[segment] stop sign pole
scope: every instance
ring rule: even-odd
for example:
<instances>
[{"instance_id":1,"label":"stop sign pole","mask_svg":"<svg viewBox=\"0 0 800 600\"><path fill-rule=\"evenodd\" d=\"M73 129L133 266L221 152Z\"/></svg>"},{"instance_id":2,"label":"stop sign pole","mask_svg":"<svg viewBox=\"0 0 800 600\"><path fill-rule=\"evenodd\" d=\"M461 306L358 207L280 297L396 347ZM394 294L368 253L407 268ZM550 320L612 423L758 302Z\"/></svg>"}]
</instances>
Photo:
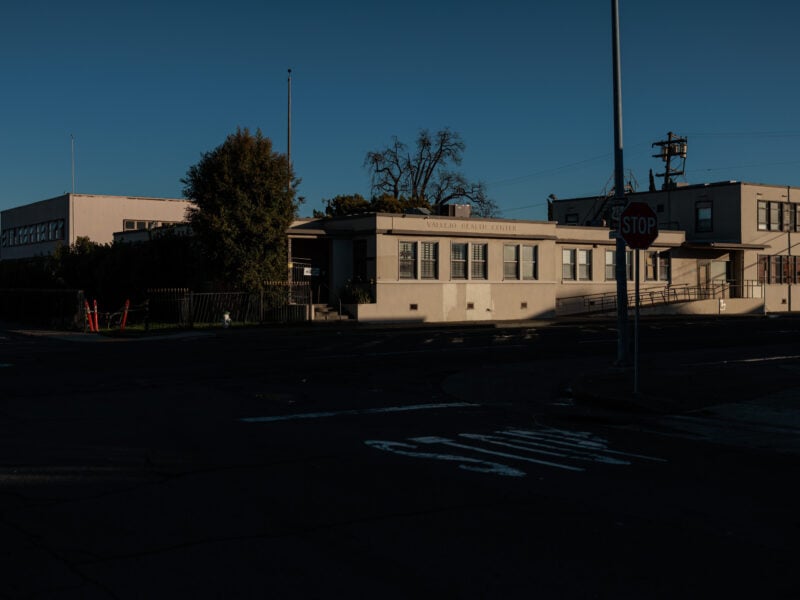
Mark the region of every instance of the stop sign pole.
<instances>
[{"instance_id":1,"label":"stop sign pole","mask_svg":"<svg viewBox=\"0 0 800 600\"><path fill-rule=\"evenodd\" d=\"M623 212L620 218L620 233L622 238L629 247L635 250L635 308L634 331L634 394L639 394L639 323L640 301L640 250L649 248L658 235L657 217L649 205L643 202L631 202Z\"/></svg>"}]
</instances>

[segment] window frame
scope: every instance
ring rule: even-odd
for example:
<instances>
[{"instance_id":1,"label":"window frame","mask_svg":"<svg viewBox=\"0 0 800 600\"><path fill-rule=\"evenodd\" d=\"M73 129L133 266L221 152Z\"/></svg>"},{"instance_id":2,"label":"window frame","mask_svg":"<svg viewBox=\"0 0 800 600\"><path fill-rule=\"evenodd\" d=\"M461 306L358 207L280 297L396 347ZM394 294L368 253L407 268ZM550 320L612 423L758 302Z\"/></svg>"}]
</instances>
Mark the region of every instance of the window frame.
<instances>
[{"instance_id":1,"label":"window frame","mask_svg":"<svg viewBox=\"0 0 800 600\"><path fill-rule=\"evenodd\" d=\"M398 280L416 280L418 276L417 259L418 255L417 242L415 241L399 240L398 251ZM404 250L404 246L410 249L410 256L403 254L408 250ZM408 267L411 267L410 275L408 275Z\"/></svg>"}]
</instances>

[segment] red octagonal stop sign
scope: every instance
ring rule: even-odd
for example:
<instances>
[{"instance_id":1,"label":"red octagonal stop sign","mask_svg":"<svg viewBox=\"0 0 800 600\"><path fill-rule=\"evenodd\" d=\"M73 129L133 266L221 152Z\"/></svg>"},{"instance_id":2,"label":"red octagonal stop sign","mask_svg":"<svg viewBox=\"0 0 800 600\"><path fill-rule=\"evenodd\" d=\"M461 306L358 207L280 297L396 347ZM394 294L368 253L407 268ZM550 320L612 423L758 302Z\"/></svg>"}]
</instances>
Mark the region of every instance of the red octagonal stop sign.
<instances>
[{"instance_id":1,"label":"red octagonal stop sign","mask_svg":"<svg viewBox=\"0 0 800 600\"><path fill-rule=\"evenodd\" d=\"M656 215L649 205L643 202L632 202L623 211L620 218L620 234L630 248L635 249L645 249L649 247L658 235L658 227Z\"/></svg>"}]
</instances>

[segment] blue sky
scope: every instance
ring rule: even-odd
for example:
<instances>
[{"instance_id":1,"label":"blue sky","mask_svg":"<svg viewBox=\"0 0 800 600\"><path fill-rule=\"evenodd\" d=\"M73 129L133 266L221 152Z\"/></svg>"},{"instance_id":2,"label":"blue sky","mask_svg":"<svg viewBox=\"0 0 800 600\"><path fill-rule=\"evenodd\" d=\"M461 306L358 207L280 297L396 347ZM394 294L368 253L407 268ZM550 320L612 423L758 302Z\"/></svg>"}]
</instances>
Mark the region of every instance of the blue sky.
<instances>
[{"instance_id":1,"label":"blue sky","mask_svg":"<svg viewBox=\"0 0 800 600\"><path fill-rule=\"evenodd\" d=\"M4 6L0 30L0 74L2 81L0 120L0 210L58 195L72 188L70 134L75 138L76 192L181 198L185 171L239 126L262 130L282 153L286 150L287 69L292 67L292 157L306 201L299 213L306 216L335 194L369 193L369 176L362 163L366 152L386 146L393 135L411 144L419 130L448 127L460 133L467 146L461 169L469 179L483 181L506 218L545 219L548 193L562 198L598 194L611 187L613 148L610 6L607 0L514 1L298 2L205 1L63 2L32 0ZM673 0L669 4L620 0L625 167L646 190L649 170L663 169L650 145L671 131L689 138L686 182L733 180L800 186L800 49L794 31L800 19L800 5L782 0L743 1Z\"/></svg>"}]
</instances>

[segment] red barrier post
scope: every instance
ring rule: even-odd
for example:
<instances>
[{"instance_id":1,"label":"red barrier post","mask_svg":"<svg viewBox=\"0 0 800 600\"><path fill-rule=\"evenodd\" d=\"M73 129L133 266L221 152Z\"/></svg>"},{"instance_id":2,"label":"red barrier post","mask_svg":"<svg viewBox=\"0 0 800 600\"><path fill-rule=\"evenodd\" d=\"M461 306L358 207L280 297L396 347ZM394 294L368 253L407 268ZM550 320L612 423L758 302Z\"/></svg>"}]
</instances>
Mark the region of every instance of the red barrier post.
<instances>
[{"instance_id":1,"label":"red barrier post","mask_svg":"<svg viewBox=\"0 0 800 600\"><path fill-rule=\"evenodd\" d=\"M126 325L129 307L129 300L126 300L124 305L123 314L121 322L121 328L120 326L121 331L124 331Z\"/></svg>"},{"instance_id":2,"label":"red barrier post","mask_svg":"<svg viewBox=\"0 0 800 600\"><path fill-rule=\"evenodd\" d=\"M95 331L99 333L99 315L97 302L96 298L93 302L94 312L94 319Z\"/></svg>"},{"instance_id":3,"label":"red barrier post","mask_svg":"<svg viewBox=\"0 0 800 600\"><path fill-rule=\"evenodd\" d=\"M85 308L86 318L88 321L90 333L95 331L94 327L94 323L90 306L88 300L85 300Z\"/></svg>"}]
</instances>

